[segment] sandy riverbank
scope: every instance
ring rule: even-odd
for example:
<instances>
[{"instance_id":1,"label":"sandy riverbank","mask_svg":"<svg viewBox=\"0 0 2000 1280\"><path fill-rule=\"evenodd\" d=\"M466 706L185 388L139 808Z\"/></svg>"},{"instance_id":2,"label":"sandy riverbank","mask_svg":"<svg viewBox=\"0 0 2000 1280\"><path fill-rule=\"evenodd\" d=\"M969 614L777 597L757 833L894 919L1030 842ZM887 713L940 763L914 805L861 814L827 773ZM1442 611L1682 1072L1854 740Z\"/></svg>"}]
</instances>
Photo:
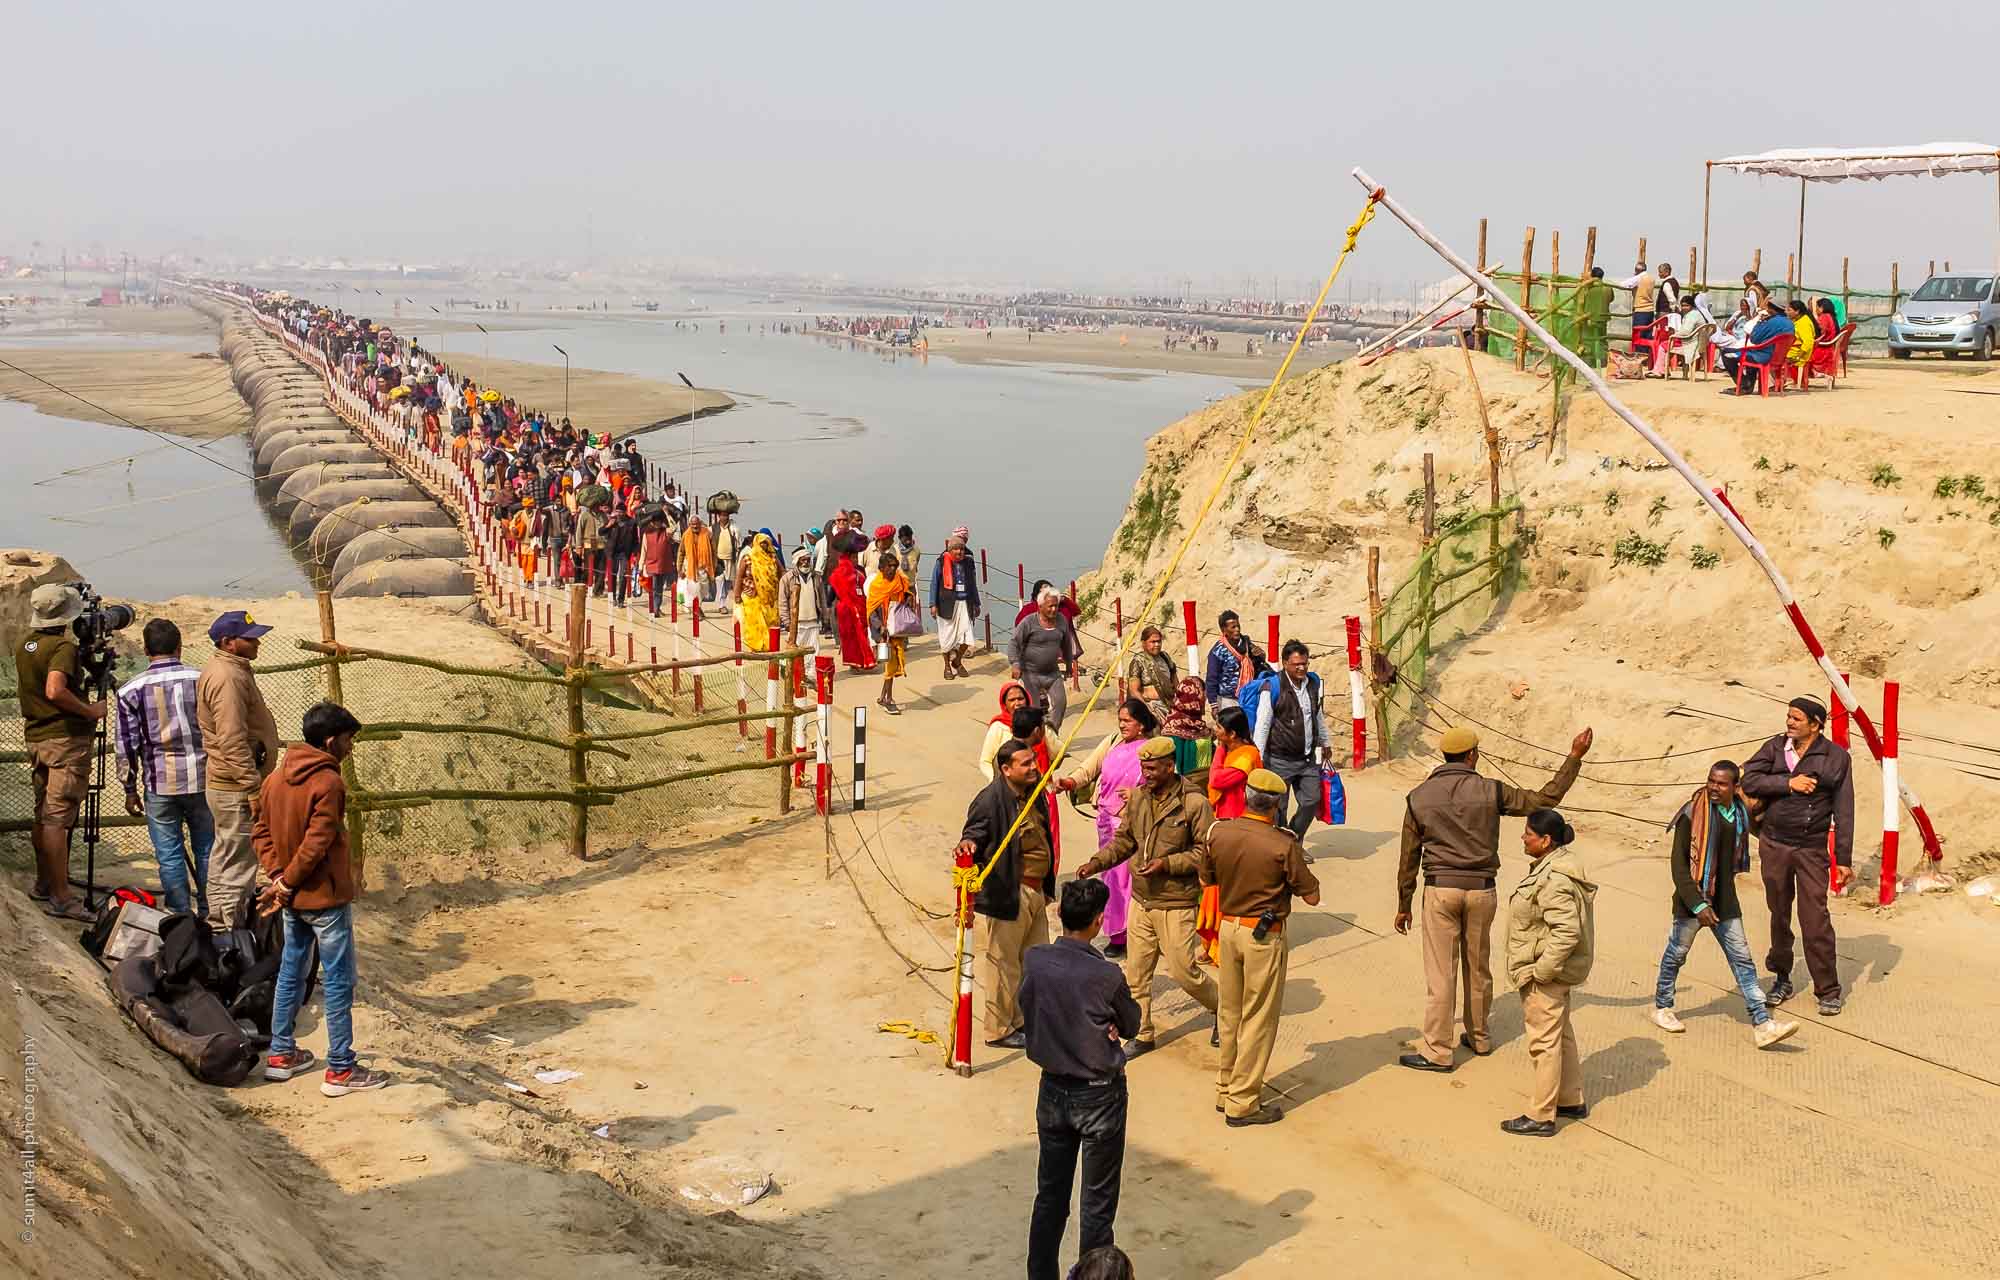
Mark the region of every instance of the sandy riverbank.
<instances>
[{"instance_id":1,"label":"sandy riverbank","mask_svg":"<svg viewBox=\"0 0 2000 1280\"><path fill-rule=\"evenodd\" d=\"M568 401L570 418L584 428L612 431L613 436L688 419L690 391L678 384L607 371L573 368L569 372ZM448 350L442 358L452 369L494 386L518 402L561 416L564 402L564 368L560 365L485 358L459 350ZM700 387L693 392L696 414L705 417L733 407L735 400L720 391Z\"/></svg>"},{"instance_id":2,"label":"sandy riverbank","mask_svg":"<svg viewBox=\"0 0 2000 1280\"><path fill-rule=\"evenodd\" d=\"M1221 349L1214 352L1163 349L1163 329L1118 324L1100 332L1031 332L1016 328L988 330L941 328L926 329L931 354L970 363L1055 364L1086 366L1107 371L1103 376L1118 377L1117 370L1133 375L1162 371L1191 372L1231 378L1246 386L1264 386L1280 366L1287 346L1260 341L1261 355L1244 355L1245 334L1220 334ZM1354 343L1330 343L1302 351L1292 366L1291 377L1344 358L1354 351Z\"/></svg>"}]
</instances>

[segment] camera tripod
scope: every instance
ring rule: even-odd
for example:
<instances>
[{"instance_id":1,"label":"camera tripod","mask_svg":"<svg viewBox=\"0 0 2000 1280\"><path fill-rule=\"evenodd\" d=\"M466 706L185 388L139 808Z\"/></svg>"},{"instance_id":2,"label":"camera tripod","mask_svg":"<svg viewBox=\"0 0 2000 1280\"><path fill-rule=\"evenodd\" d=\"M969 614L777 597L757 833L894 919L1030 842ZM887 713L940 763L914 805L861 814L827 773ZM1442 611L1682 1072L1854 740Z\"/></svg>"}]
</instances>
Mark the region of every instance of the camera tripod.
<instances>
[{"instance_id":1,"label":"camera tripod","mask_svg":"<svg viewBox=\"0 0 2000 1280\"><path fill-rule=\"evenodd\" d=\"M82 885L86 910L95 910L95 862L97 846L101 838L101 805L109 754L109 738L108 725L111 715L109 704L112 694L111 669L107 663L97 668L86 667L85 702L103 699L107 704L107 715L95 724L90 783L83 802L82 824L83 837L86 848L86 878Z\"/></svg>"}]
</instances>

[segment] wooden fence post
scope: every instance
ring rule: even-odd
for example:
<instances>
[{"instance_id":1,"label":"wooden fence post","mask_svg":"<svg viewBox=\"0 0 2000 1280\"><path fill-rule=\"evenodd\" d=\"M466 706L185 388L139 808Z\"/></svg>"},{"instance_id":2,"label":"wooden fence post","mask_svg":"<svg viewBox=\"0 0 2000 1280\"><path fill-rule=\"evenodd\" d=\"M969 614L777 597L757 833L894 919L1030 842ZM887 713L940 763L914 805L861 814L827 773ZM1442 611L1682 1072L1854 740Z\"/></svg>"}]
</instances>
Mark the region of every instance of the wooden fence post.
<instances>
[{"instance_id":1,"label":"wooden fence post","mask_svg":"<svg viewBox=\"0 0 2000 1280\"><path fill-rule=\"evenodd\" d=\"M1761 282L1761 248L1758 248L1753 251L1753 264L1751 269L1753 274L1757 276Z\"/></svg>"},{"instance_id":2,"label":"wooden fence post","mask_svg":"<svg viewBox=\"0 0 2000 1280\"><path fill-rule=\"evenodd\" d=\"M1434 564L1431 552L1436 534L1436 518L1434 454L1426 452L1423 461L1422 551L1419 566L1418 604L1421 611L1421 626L1419 644L1427 678L1432 620Z\"/></svg>"},{"instance_id":3,"label":"wooden fence post","mask_svg":"<svg viewBox=\"0 0 2000 1280\"><path fill-rule=\"evenodd\" d=\"M1382 602L1379 583L1380 546L1369 546L1367 561L1367 581L1370 628L1370 682L1375 691L1378 754L1382 761L1389 760L1391 753L1389 714L1389 694L1386 689L1375 684L1376 674L1382 667Z\"/></svg>"},{"instance_id":4,"label":"wooden fence post","mask_svg":"<svg viewBox=\"0 0 2000 1280\"><path fill-rule=\"evenodd\" d=\"M1842 259L1841 276L1841 298L1843 314L1847 313L1850 307L1849 260L1845 255Z\"/></svg>"},{"instance_id":5,"label":"wooden fence post","mask_svg":"<svg viewBox=\"0 0 2000 1280\"><path fill-rule=\"evenodd\" d=\"M1535 227L1526 227L1524 234L1521 269L1521 306L1530 316L1534 315L1532 300L1532 265L1534 242L1536 231ZM1527 331L1517 324L1514 343L1515 366L1517 370L1525 369Z\"/></svg>"},{"instance_id":6,"label":"wooden fence post","mask_svg":"<svg viewBox=\"0 0 2000 1280\"><path fill-rule=\"evenodd\" d=\"M1474 298L1474 339L1478 350L1483 353L1487 351L1487 330L1486 321L1487 301L1485 291L1481 289ZM1476 267L1483 275L1487 270L1487 243L1488 221L1482 217L1478 226Z\"/></svg>"},{"instance_id":7,"label":"wooden fence post","mask_svg":"<svg viewBox=\"0 0 2000 1280\"><path fill-rule=\"evenodd\" d=\"M570 851L575 858L582 859L587 855L588 811L581 794L588 781L588 753L585 743L584 701L586 650L585 645L588 587L581 582L570 587L569 629L565 679L568 731L571 743L569 754L569 783L576 797L572 804Z\"/></svg>"},{"instance_id":8,"label":"wooden fence post","mask_svg":"<svg viewBox=\"0 0 2000 1280\"><path fill-rule=\"evenodd\" d=\"M1586 232L1584 258L1580 274L1581 278L1588 278L1595 264L1594 260L1596 246L1597 230L1596 226L1588 226Z\"/></svg>"},{"instance_id":9,"label":"wooden fence post","mask_svg":"<svg viewBox=\"0 0 2000 1280\"><path fill-rule=\"evenodd\" d=\"M1891 269L1891 284L1890 311L1892 315L1898 306L1900 297L1899 280L1899 263L1892 262Z\"/></svg>"},{"instance_id":10,"label":"wooden fence post","mask_svg":"<svg viewBox=\"0 0 2000 1280\"><path fill-rule=\"evenodd\" d=\"M363 790L357 778L351 754L340 767L348 798L344 817L348 831L350 860L357 893L366 889L365 812L357 807ZM322 645L337 646L337 633L332 594L327 590L316 591ZM333 702L345 706L343 677L337 654L327 667L327 697Z\"/></svg>"}]
</instances>

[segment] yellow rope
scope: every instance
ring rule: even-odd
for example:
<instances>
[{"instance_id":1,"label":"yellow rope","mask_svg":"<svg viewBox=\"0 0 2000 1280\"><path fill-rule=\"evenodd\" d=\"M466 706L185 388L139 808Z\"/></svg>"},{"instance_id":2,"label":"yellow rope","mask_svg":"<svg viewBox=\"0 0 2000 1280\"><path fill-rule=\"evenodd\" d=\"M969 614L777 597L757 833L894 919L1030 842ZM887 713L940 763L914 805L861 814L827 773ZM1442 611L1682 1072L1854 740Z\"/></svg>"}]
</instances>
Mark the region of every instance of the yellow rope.
<instances>
[{"instance_id":1,"label":"yellow rope","mask_svg":"<svg viewBox=\"0 0 2000 1280\"><path fill-rule=\"evenodd\" d=\"M878 1024L878 1032L900 1035L923 1044L938 1044L941 1040L936 1033L923 1029L908 1021L898 1020Z\"/></svg>"},{"instance_id":2,"label":"yellow rope","mask_svg":"<svg viewBox=\"0 0 2000 1280\"><path fill-rule=\"evenodd\" d=\"M1316 317L1364 228L1374 217L1381 191L1371 191L1360 214L1347 230L1344 245L1284 358L1176 550L1153 587L1150 599L1134 617L1144 620L1157 607L1192 542L1254 436ZM1125 656L1144 628L1131 627L1094 688L1081 713L1074 715L1071 728L1052 756L1048 770L1043 774L985 867L972 882L971 889L976 893L983 885L1070 749L1071 744L1116 672L1122 670Z\"/></svg>"}]
</instances>

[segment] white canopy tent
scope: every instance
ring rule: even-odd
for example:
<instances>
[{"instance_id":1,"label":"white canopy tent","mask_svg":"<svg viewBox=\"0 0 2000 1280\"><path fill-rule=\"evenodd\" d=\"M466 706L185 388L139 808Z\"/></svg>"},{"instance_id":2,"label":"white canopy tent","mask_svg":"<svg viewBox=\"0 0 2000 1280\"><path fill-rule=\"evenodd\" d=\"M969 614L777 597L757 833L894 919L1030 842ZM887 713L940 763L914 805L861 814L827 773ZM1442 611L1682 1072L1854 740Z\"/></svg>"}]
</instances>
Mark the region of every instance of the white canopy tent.
<instances>
[{"instance_id":1,"label":"white canopy tent","mask_svg":"<svg viewBox=\"0 0 2000 1280\"><path fill-rule=\"evenodd\" d=\"M1701 271L1704 281L1709 273L1709 221L1713 173L1718 167L1736 172L1798 178L1800 188L1795 278L1803 280L1803 225L1807 182L1873 181L1892 176L1939 177L1957 174L2000 173L2000 146L1975 142L1935 142L1903 146L1847 148L1792 148L1706 161ZM1996 221L2000 223L2000 203L1996 203ZM1996 260L2000 260L2000 244L1996 244Z\"/></svg>"}]
</instances>

